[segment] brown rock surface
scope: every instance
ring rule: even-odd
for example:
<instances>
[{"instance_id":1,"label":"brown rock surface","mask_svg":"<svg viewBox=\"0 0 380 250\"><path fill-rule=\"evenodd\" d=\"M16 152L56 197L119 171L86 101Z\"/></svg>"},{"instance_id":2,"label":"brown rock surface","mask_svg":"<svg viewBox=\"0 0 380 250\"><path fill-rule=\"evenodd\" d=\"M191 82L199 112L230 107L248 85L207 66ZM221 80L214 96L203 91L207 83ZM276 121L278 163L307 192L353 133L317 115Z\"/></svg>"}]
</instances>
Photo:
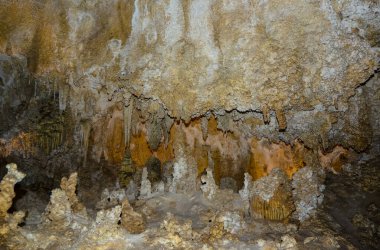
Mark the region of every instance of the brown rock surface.
<instances>
[{"instance_id":1,"label":"brown rock surface","mask_svg":"<svg viewBox=\"0 0 380 250\"><path fill-rule=\"evenodd\" d=\"M126 228L128 232L133 234L137 234L141 233L145 231L146 227L144 219L140 213L135 212L127 199L125 199L122 204L121 219L121 225L125 228Z\"/></svg>"}]
</instances>

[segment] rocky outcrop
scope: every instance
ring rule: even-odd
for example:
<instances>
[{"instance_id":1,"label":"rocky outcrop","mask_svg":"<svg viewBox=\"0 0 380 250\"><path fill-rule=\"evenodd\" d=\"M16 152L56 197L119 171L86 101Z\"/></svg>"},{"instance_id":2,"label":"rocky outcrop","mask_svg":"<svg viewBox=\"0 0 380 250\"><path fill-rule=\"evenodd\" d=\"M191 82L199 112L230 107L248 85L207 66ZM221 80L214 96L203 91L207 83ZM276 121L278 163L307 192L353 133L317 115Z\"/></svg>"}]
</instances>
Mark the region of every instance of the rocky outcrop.
<instances>
[{"instance_id":1,"label":"rocky outcrop","mask_svg":"<svg viewBox=\"0 0 380 250\"><path fill-rule=\"evenodd\" d=\"M6 236L12 231L16 231L17 227L23 220L25 213L21 211L15 212L13 214L9 214L8 211L12 205L12 201L16 194L15 193L14 188L15 184L21 181L25 176L25 174L17 170L17 165L13 163L6 165L8 171L0 183L0 239L6 239Z\"/></svg>"}]
</instances>

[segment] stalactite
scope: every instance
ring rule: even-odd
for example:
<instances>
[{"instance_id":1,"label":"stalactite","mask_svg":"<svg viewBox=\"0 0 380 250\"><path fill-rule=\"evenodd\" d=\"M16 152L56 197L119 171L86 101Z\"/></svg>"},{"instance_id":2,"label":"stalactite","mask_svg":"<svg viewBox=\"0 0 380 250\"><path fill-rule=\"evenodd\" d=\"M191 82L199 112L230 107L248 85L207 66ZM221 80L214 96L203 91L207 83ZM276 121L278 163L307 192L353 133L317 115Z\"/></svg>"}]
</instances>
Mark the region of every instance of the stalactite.
<instances>
[{"instance_id":1,"label":"stalactite","mask_svg":"<svg viewBox=\"0 0 380 250\"><path fill-rule=\"evenodd\" d=\"M152 115L147 124L147 130L148 142L149 146L152 151L156 151L160 145L163 133L162 130L161 121L156 115Z\"/></svg>"},{"instance_id":2,"label":"stalactite","mask_svg":"<svg viewBox=\"0 0 380 250\"><path fill-rule=\"evenodd\" d=\"M280 132L281 131L285 131L287 127L287 123L285 114L283 109L279 108L276 108L275 113L276 111L276 116L278 123Z\"/></svg>"},{"instance_id":3,"label":"stalactite","mask_svg":"<svg viewBox=\"0 0 380 250\"><path fill-rule=\"evenodd\" d=\"M34 81L34 98L38 97L37 96L37 93L38 81L36 78Z\"/></svg>"},{"instance_id":4,"label":"stalactite","mask_svg":"<svg viewBox=\"0 0 380 250\"><path fill-rule=\"evenodd\" d=\"M83 150L84 155L83 166L84 167L86 166L88 149L89 145L89 140L91 128L91 124L90 121L83 121L81 125L81 139Z\"/></svg>"},{"instance_id":5,"label":"stalactite","mask_svg":"<svg viewBox=\"0 0 380 250\"><path fill-rule=\"evenodd\" d=\"M268 106L269 105L265 105L262 107L263 119L265 124L269 124L270 122L270 110Z\"/></svg>"},{"instance_id":6,"label":"stalactite","mask_svg":"<svg viewBox=\"0 0 380 250\"><path fill-rule=\"evenodd\" d=\"M124 130L125 142L126 148L129 148L131 135L131 129L132 115L134 107L134 102L133 98L130 98L129 101L128 105L125 107L124 108Z\"/></svg>"},{"instance_id":7,"label":"stalactite","mask_svg":"<svg viewBox=\"0 0 380 250\"><path fill-rule=\"evenodd\" d=\"M174 121L175 120L171 118L167 115L165 115L165 117L162 123L162 127L164 140L165 148L167 148L169 143L170 135L170 131L173 125Z\"/></svg>"},{"instance_id":8,"label":"stalactite","mask_svg":"<svg viewBox=\"0 0 380 250\"><path fill-rule=\"evenodd\" d=\"M203 140L206 141L208 136L208 118L205 116L201 118L201 127Z\"/></svg>"},{"instance_id":9,"label":"stalactite","mask_svg":"<svg viewBox=\"0 0 380 250\"><path fill-rule=\"evenodd\" d=\"M69 86L68 86L64 83L60 84L59 83L58 89L59 95L58 100L59 98L59 109L60 111L64 111L66 108L67 103L67 99L69 95Z\"/></svg>"}]
</instances>

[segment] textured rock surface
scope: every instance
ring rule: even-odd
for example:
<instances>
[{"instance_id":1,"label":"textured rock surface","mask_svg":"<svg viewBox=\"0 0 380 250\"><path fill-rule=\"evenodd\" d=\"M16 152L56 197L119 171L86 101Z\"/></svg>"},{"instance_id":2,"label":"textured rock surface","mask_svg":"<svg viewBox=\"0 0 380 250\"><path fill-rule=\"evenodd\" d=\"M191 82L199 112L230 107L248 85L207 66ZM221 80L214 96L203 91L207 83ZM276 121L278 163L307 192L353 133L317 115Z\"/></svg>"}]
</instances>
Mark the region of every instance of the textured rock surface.
<instances>
[{"instance_id":1,"label":"textured rock surface","mask_svg":"<svg viewBox=\"0 0 380 250\"><path fill-rule=\"evenodd\" d=\"M121 225L126 228L129 233L135 234L142 233L146 228L145 222L141 214L135 212L127 199L125 199L122 204L121 219Z\"/></svg>"},{"instance_id":2,"label":"textured rock surface","mask_svg":"<svg viewBox=\"0 0 380 250\"><path fill-rule=\"evenodd\" d=\"M61 181L60 189L56 189L52 190L52 194L48 205L46 208L44 216L45 218L45 223L50 224L58 228L71 226L76 227L77 222L87 224L87 211L85 207L80 202L76 194L77 178L77 173L72 173L68 180L65 176Z\"/></svg>"},{"instance_id":3,"label":"textured rock surface","mask_svg":"<svg viewBox=\"0 0 380 250\"><path fill-rule=\"evenodd\" d=\"M309 167L304 167L297 172L293 177L292 182L292 194L296 209L295 213L292 215L296 218L301 222L307 219L311 216L315 214L317 206L321 204L323 200L323 191L325 187L322 183L322 174L317 172Z\"/></svg>"},{"instance_id":4,"label":"textured rock surface","mask_svg":"<svg viewBox=\"0 0 380 250\"><path fill-rule=\"evenodd\" d=\"M369 183L360 178L353 187L350 183L339 181L328 187L328 210L319 210L315 217L299 226L270 221L264 221L260 219L247 218L236 207L241 207L242 198L238 195L233 199L234 194L227 190L218 190L216 199L211 202L200 192L191 195L183 194L164 193L146 200L140 200L131 205L126 199L121 206L109 204L109 208L98 210L95 216L90 216L84 221L74 215L70 225L63 223L58 226L50 223L24 227L16 227L24 213L17 211L7 225L12 228L9 235L0 241L0 247L15 249L146 249L176 249L180 248L193 249L329 249L347 248L354 249L351 240L357 246L356 239L360 239L360 245L375 249L377 241L372 240L378 231L376 224L379 208L373 203L364 207L365 202L359 204L364 210L359 213L358 207L354 207L351 201L359 198L364 201L369 198L376 203L378 189L376 185L378 177L376 170L377 165L369 165L368 168L362 168L363 174L372 176ZM351 224L358 228L359 232L370 235L340 234L335 233L351 229L344 227L338 227L338 223L349 214L342 213L339 206L331 206L335 201L353 211ZM131 234L122 227L126 225L141 225L141 215L137 211L147 214L146 229L143 233ZM57 200L53 192L51 200L69 204L66 193L59 188L67 199ZM347 184L351 185L354 192L345 193L341 186ZM332 209L339 210L340 219L334 212L327 216L325 212ZM350 176L341 175L338 179L359 178L357 174ZM368 192L364 193L359 192L361 188L368 188ZM303 176L311 169L306 166ZM347 202L340 203L342 198ZM286 174L282 173L282 177L286 178ZM363 217L362 212L368 213ZM119 196L115 194L108 197Z\"/></svg>"},{"instance_id":5,"label":"textured rock surface","mask_svg":"<svg viewBox=\"0 0 380 250\"><path fill-rule=\"evenodd\" d=\"M274 113L278 122L277 129L293 131L302 116L311 116L311 121L321 120L320 124L313 125L313 130L321 132L323 140L337 114L344 115L349 104L348 98L355 94L355 88L366 81L376 68L378 41L379 4L372 1L349 0L341 1L310 1L292 0L288 2L278 0L264 1L176 1L132 1L122 0L85 2L80 0L56 3L27 1L21 4L7 0L0 10L3 17L0 41L0 51L27 56L30 72L45 76L53 74L60 77L40 82L59 93L60 108L64 109L69 106L83 119L90 119L92 124L101 122L103 114L117 102L123 101L128 107L131 93L136 97L154 99L173 117L180 118L200 117L210 111L221 112L234 110L259 112L264 114L264 123L271 123L270 112ZM161 127L163 119L158 108L153 108L147 118L149 144L152 150L156 150L164 132ZM9 84L9 74L3 73L3 82ZM59 19L53 13L52 9L59 9ZM116 156L111 153L110 159L114 161ZM50 24L43 27L41 20ZM116 134L110 130L111 139Z\"/></svg>"},{"instance_id":6,"label":"textured rock surface","mask_svg":"<svg viewBox=\"0 0 380 250\"><path fill-rule=\"evenodd\" d=\"M29 235L24 231L13 239L10 248L43 248L59 248L77 240L76 249L126 248L125 233L118 226L125 196L130 197L152 224L162 222L158 215L166 209L176 212L164 228L144 231L143 235L155 235L151 248L179 247L188 248L196 241L195 248L248 248L230 233L238 230L254 247L295 248L300 244L297 237L277 224L277 240L249 238L259 232L251 227L242 230L241 214L248 215L248 202L256 204L256 211L262 218L288 219L295 206L294 217L302 221L314 214L322 196L319 172L321 166L336 173L355 165L352 160L359 159L359 153L366 152L368 159L380 156L380 83L378 70L380 55L380 2L368 0L141 0L54 0L0 1L0 163L16 162L28 176L20 183L19 192L32 189L37 195L53 189L44 219L51 221ZM209 225L192 218L192 225L181 211L188 202L195 202L189 210L193 215L208 207L225 213L211 212ZM198 193L204 180L210 184L202 187L209 199L184 201L174 209L170 207L171 195L180 197ZM339 247L334 237L326 236L307 241L307 247L317 247L324 240L326 246ZM98 219L90 218L79 199L92 209L99 208ZM15 229L22 216L20 211L9 224ZM18 201L12 209L23 210L29 203ZM186 225L181 229L177 217L183 217ZM54 234L43 232L51 224ZM10 195L3 207L10 207ZM105 187L112 191L100 196ZM94 217L96 211L88 210ZM123 192L114 191L127 187ZM0 168L0 176L6 175ZM169 200L163 203L162 196Z\"/></svg>"},{"instance_id":7,"label":"textured rock surface","mask_svg":"<svg viewBox=\"0 0 380 250\"><path fill-rule=\"evenodd\" d=\"M0 217L3 218L7 215L7 212L12 205L12 201L16 194L15 193L14 188L15 184L21 181L25 176L25 174L17 170L17 165L12 163L6 166L6 167L8 171L7 173L1 181L0 186Z\"/></svg>"}]
</instances>

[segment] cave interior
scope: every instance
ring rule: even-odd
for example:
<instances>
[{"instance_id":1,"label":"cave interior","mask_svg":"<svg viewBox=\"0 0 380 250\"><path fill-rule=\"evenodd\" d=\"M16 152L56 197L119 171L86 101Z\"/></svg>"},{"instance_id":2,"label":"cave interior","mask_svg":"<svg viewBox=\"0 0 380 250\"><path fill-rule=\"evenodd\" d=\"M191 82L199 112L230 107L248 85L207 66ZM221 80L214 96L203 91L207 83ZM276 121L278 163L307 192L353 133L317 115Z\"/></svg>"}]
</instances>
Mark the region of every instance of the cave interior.
<instances>
[{"instance_id":1,"label":"cave interior","mask_svg":"<svg viewBox=\"0 0 380 250\"><path fill-rule=\"evenodd\" d=\"M380 249L380 2L376 0L127 0L0 0L0 249L289 249Z\"/></svg>"}]
</instances>

